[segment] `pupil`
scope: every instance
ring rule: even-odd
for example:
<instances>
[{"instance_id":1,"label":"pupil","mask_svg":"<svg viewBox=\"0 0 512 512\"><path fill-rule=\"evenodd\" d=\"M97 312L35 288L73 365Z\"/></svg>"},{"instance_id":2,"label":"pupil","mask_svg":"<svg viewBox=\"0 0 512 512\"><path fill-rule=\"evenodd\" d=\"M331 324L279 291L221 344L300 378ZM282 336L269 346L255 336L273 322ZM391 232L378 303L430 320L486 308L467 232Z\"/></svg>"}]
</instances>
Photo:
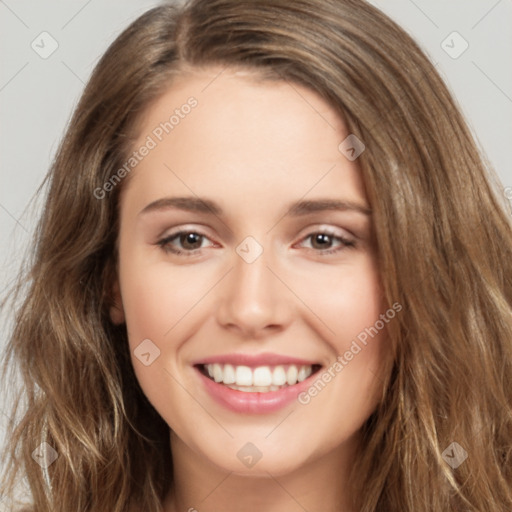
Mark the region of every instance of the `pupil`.
<instances>
[{"instance_id":1,"label":"pupil","mask_svg":"<svg viewBox=\"0 0 512 512\"><path fill-rule=\"evenodd\" d=\"M326 248L321 246L326 243L329 245L329 241L330 235L324 234L317 234L314 238L314 243L320 243L320 248Z\"/></svg>"},{"instance_id":2,"label":"pupil","mask_svg":"<svg viewBox=\"0 0 512 512\"><path fill-rule=\"evenodd\" d=\"M198 240L200 240L201 235L200 235L196 233L189 233L185 235L182 235L182 240L181 240L184 246L187 247L187 243L192 245L197 244ZM197 247L191 247L193 249Z\"/></svg>"}]
</instances>

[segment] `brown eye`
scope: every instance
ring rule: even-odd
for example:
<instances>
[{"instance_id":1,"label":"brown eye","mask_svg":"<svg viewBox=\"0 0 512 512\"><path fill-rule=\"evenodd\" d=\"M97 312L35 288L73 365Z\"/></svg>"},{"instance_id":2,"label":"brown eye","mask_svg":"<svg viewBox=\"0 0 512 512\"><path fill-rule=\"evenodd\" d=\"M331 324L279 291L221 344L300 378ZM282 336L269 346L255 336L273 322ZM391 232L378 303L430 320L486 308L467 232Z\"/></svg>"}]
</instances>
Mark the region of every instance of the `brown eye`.
<instances>
[{"instance_id":1,"label":"brown eye","mask_svg":"<svg viewBox=\"0 0 512 512\"><path fill-rule=\"evenodd\" d=\"M188 256L197 254L195 253L202 248L203 242L207 237L200 233L193 231L181 231L170 235L158 241L157 244L166 252Z\"/></svg>"},{"instance_id":2,"label":"brown eye","mask_svg":"<svg viewBox=\"0 0 512 512\"><path fill-rule=\"evenodd\" d=\"M318 249L322 250L330 248L332 245L332 235L324 233L318 233L316 234L310 235L312 242L312 246L314 249Z\"/></svg>"},{"instance_id":3,"label":"brown eye","mask_svg":"<svg viewBox=\"0 0 512 512\"><path fill-rule=\"evenodd\" d=\"M315 232L308 235L302 240L304 241L310 240L311 249L319 255L326 255L336 253L342 251L347 248L355 247L355 242L337 234L329 232L320 232ZM333 248L334 241L338 241L338 246Z\"/></svg>"},{"instance_id":4,"label":"brown eye","mask_svg":"<svg viewBox=\"0 0 512 512\"><path fill-rule=\"evenodd\" d=\"M201 247L202 243L203 236L199 234L194 232L179 234L179 240L182 245L184 249L192 250L197 249Z\"/></svg>"}]
</instances>

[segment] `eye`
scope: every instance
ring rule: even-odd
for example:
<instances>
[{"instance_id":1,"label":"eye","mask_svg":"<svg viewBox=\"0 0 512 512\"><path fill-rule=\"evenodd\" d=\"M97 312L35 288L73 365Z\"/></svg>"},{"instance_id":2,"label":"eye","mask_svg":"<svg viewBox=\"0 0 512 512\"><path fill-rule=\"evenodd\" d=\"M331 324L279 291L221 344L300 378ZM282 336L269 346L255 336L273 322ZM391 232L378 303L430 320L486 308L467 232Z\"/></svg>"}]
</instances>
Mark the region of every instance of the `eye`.
<instances>
[{"instance_id":1,"label":"eye","mask_svg":"<svg viewBox=\"0 0 512 512\"><path fill-rule=\"evenodd\" d=\"M157 245L161 247L165 252L169 252L180 255L191 256L197 253L195 252L203 248L202 243L207 237L203 234L196 231L191 231L183 230L165 237L158 241ZM181 245L181 249L175 246L176 241Z\"/></svg>"},{"instance_id":2,"label":"eye","mask_svg":"<svg viewBox=\"0 0 512 512\"><path fill-rule=\"evenodd\" d=\"M343 236L327 231L321 231L308 234L302 241L311 240L311 248L313 250L321 255L326 255L336 253L346 249L347 248L355 247L356 245L355 241L349 239ZM332 249L333 243L337 239L341 244L336 248Z\"/></svg>"},{"instance_id":3,"label":"eye","mask_svg":"<svg viewBox=\"0 0 512 512\"><path fill-rule=\"evenodd\" d=\"M158 241L157 245L161 247L166 253L171 253L188 257L196 255L203 247L203 242L209 238L200 232L188 230L183 230L167 236ZM302 239L302 241L311 240L311 250L321 255L326 255L336 253L356 245L355 241L328 231L319 231L311 233ZM336 240L340 243L336 248L332 248L333 244ZM176 247L179 243L180 247Z\"/></svg>"}]
</instances>

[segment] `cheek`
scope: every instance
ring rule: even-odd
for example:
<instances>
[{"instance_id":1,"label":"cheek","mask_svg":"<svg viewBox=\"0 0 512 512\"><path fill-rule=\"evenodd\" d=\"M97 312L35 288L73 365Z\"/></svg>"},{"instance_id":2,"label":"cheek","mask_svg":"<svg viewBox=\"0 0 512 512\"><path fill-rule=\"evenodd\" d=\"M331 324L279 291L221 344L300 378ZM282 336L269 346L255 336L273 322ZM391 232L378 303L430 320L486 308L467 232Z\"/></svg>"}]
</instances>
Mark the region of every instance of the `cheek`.
<instances>
[{"instance_id":1,"label":"cheek","mask_svg":"<svg viewBox=\"0 0 512 512\"><path fill-rule=\"evenodd\" d=\"M335 331L339 334L338 338L343 342L339 348L341 351L346 344L347 340L357 337L367 329L374 325L383 311L382 309L383 305L380 293L380 289L377 277L371 270L369 270L362 275L355 274L348 277L338 295L333 298L333 303L338 302L336 303L338 314L335 326Z\"/></svg>"},{"instance_id":2,"label":"cheek","mask_svg":"<svg viewBox=\"0 0 512 512\"><path fill-rule=\"evenodd\" d=\"M321 393L323 398L317 401L318 406L324 400L341 400L347 410L352 408L352 415L365 414L372 408L379 389L379 373L388 350L387 341L386 324L393 319L386 317L387 323L380 319L387 313L382 299L379 276L373 258L365 257L349 267L338 268L316 276L314 284L310 281L311 293L307 293L306 286L302 291L309 299L308 304L328 329L325 338L331 349L332 356L329 375L325 375L326 386L330 388L333 393ZM329 403L324 403L326 410L330 408ZM324 389L319 384L318 389Z\"/></svg>"},{"instance_id":3,"label":"cheek","mask_svg":"<svg viewBox=\"0 0 512 512\"><path fill-rule=\"evenodd\" d=\"M149 265L132 260L126 262L125 267L121 269L120 275L122 286L122 295L127 327L130 335L130 343L135 343L139 339L149 338L162 341L169 338L166 334L197 304L208 288L208 283L191 270L184 270L185 267L170 268L165 262L157 264Z\"/></svg>"},{"instance_id":4,"label":"cheek","mask_svg":"<svg viewBox=\"0 0 512 512\"><path fill-rule=\"evenodd\" d=\"M371 402L379 380L378 375L387 349L386 345L387 335L384 322L379 318L385 313L378 276L373 265L367 264L361 267L361 272L355 272L347 277L341 290L332 300L338 302L335 306L338 313L334 329L337 334L333 343L344 369L339 374L344 374L342 379L338 379L338 385L344 380L345 391L354 396L359 395L364 403L366 398Z\"/></svg>"},{"instance_id":5,"label":"cheek","mask_svg":"<svg viewBox=\"0 0 512 512\"><path fill-rule=\"evenodd\" d=\"M327 368L322 371L309 388L301 396L299 400L307 413L316 418L319 436L330 441L329 447L333 448L340 439L341 433L355 432L373 412L381 399L383 365L389 349L385 323L381 319L381 315L386 313L381 300L378 276L371 267L361 267L361 272L352 272L339 277L336 282L331 281L331 291L326 299L323 295L318 295L316 305L323 314L323 319L332 331L326 338L332 350L332 358ZM393 321L390 314L387 322Z\"/></svg>"},{"instance_id":6,"label":"cheek","mask_svg":"<svg viewBox=\"0 0 512 512\"><path fill-rule=\"evenodd\" d=\"M182 391L172 376L176 373L177 359L181 347L187 340L190 335L189 323L195 312L200 310L200 306L204 306L202 299L216 281L194 270L193 266L178 266L172 267L166 262L148 262L148 255L139 255L135 249L126 259L121 259L119 276L131 359L137 379L148 399L159 410L166 410L162 405L180 399ZM146 366L138 355L150 352L150 365ZM158 356L153 361L154 354Z\"/></svg>"},{"instance_id":7,"label":"cheek","mask_svg":"<svg viewBox=\"0 0 512 512\"><path fill-rule=\"evenodd\" d=\"M326 338L339 353L345 350L345 346L364 329L374 325L380 314L384 312L378 275L373 261L368 255L359 259L352 264L338 267L331 266L321 269L313 275L306 275L299 282L303 283L296 287L297 295L304 297L304 301L315 315L327 329L325 333Z\"/></svg>"},{"instance_id":8,"label":"cheek","mask_svg":"<svg viewBox=\"0 0 512 512\"><path fill-rule=\"evenodd\" d=\"M166 421L170 419L165 417L169 403L179 403L183 401L183 391L173 377L176 373L175 359L181 342L186 339L187 333L181 331L187 323L182 320L205 292L205 283L197 282L190 278L192 274L181 269L172 269L164 263L148 264L147 257L138 259L136 253L132 253L129 258L121 262L120 271L121 290L129 343L130 355L137 380L147 398L157 411L164 414Z\"/></svg>"}]
</instances>

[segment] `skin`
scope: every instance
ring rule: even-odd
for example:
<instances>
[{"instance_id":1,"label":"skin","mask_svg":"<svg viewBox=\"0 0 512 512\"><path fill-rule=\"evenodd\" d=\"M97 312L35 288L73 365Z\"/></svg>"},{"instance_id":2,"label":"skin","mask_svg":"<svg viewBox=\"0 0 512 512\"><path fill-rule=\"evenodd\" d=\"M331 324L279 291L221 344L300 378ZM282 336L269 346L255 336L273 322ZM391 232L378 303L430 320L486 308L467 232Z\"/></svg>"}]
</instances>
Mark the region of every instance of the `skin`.
<instances>
[{"instance_id":1,"label":"skin","mask_svg":"<svg viewBox=\"0 0 512 512\"><path fill-rule=\"evenodd\" d=\"M313 91L288 82L263 82L250 73L212 67L181 76L145 113L135 147L140 147L153 130L192 95L199 103L133 170L121 196L118 281L115 286L117 305L110 313L114 323L126 322L133 365L142 390L170 427L172 456L176 478L163 505L165 512L196 510L203 512L260 511L277 512L350 510L347 504L351 494L345 483L360 441L360 427L375 409L382 386L379 376L388 341L383 328L307 406L295 401L277 412L256 415L233 412L214 402L204 389L191 362L216 354L272 352L317 361L327 368L346 352L357 335L378 320L383 308L370 216L354 211L320 211L296 218L283 216L289 202L324 198L346 200L369 207L358 167L337 149L349 133L335 111ZM170 208L139 214L149 204L162 197L196 196L213 200L225 211L219 216ZM205 235L194 244L178 237L168 245L194 254L176 255L159 246L157 241L182 229ZM250 264L240 257L235 248L249 235L263 247L263 254ZM147 338L160 349L160 356L145 367L133 352ZM236 453L249 441L261 451L262 457L251 469L242 464ZM314 235L328 229L335 234L316 244ZM348 238L355 246L344 246L337 236Z\"/></svg>"}]
</instances>

